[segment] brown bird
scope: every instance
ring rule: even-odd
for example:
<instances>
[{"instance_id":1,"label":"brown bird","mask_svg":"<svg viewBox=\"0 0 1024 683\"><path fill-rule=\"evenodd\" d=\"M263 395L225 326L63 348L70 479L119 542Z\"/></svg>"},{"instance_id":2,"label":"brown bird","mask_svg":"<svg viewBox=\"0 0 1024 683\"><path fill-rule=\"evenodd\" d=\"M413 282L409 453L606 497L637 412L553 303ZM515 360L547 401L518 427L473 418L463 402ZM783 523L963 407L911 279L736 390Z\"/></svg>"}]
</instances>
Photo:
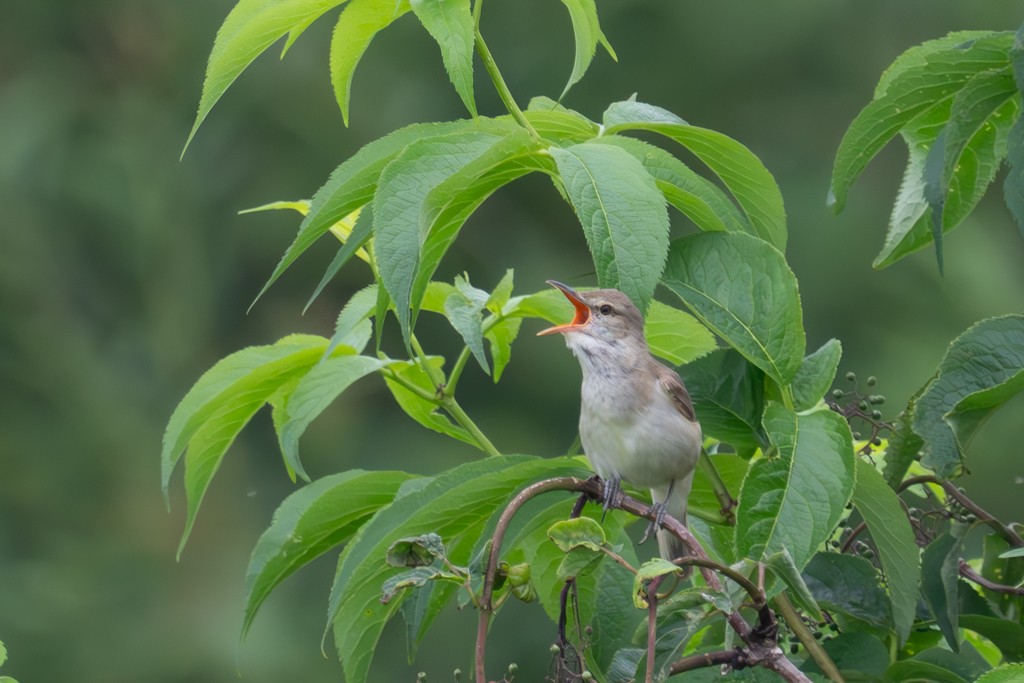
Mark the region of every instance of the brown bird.
<instances>
[{"instance_id":1,"label":"brown bird","mask_svg":"<svg viewBox=\"0 0 1024 683\"><path fill-rule=\"evenodd\" d=\"M539 335L562 333L569 348L578 359L582 369L581 410L579 429L584 452L605 483L605 505L618 490L622 480L650 490L660 518L647 530L657 529L660 555L667 560L687 554L681 542L668 532L659 529L661 518L667 513L685 524L687 501L702 442L702 433L688 393L676 372L656 360L651 354L645 337L643 316L627 296L614 288L580 292L550 279L549 284L561 290L576 309L572 322L542 330Z\"/></svg>"}]
</instances>

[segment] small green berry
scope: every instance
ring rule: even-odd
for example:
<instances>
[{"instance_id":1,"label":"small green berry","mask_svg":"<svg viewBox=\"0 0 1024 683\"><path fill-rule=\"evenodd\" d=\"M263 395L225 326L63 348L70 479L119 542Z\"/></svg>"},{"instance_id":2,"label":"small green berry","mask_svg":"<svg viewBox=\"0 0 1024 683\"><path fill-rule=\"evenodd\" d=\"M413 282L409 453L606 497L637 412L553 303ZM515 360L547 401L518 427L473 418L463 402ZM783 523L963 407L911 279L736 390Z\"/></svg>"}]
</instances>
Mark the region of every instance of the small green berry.
<instances>
[{"instance_id":1,"label":"small green berry","mask_svg":"<svg viewBox=\"0 0 1024 683\"><path fill-rule=\"evenodd\" d=\"M837 389L832 392L832 397L836 399L842 399L845 394L842 390L838 389Z\"/></svg>"},{"instance_id":2,"label":"small green berry","mask_svg":"<svg viewBox=\"0 0 1024 683\"><path fill-rule=\"evenodd\" d=\"M416 679L418 683L419 682L425 681L427 680L427 676L426 672L419 672Z\"/></svg>"},{"instance_id":3,"label":"small green berry","mask_svg":"<svg viewBox=\"0 0 1024 683\"><path fill-rule=\"evenodd\" d=\"M462 673L461 669L457 668L454 671L454 679L455 683L460 683L462 675Z\"/></svg>"},{"instance_id":4,"label":"small green berry","mask_svg":"<svg viewBox=\"0 0 1024 683\"><path fill-rule=\"evenodd\" d=\"M794 643L790 646L789 650L791 654L796 655L799 651L799 645L798 645Z\"/></svg>"},{"instance_id":5,"label":"small green berry","mask_svg":"<svg viewBox=\"0 0 1024 683\"><path fill-rule=\"evenodd\" d=\"M867 401L860 401L858 405L858 408L863 411L866 411L869 407L869 405Z\"/></svg>"},{"instance_id":6,"label":"small green berry","mask_svg":"<svg viewBox=\"0 0 1024 683\"><path fill-rule=\"evenodd\" d=\"M876 420L881 419L882 415L881 411L880 411L876 409L871 412L871 417Z\"/></svg>"},{"instance_id":7,"label":"small green berry","mask_svg":"<svg viewBox=\"0 0 1024 683\"><path fill-rule=\"evenodd\" d=\"M518 670L518 665L514 662L509 664L508 669L508 673L514 675Z\"/></svg>"},{"instance_id":8,"label":"small green berry","mask_svg":"<svg viewBox=\"0 0 1024 683\"><path fill-rule=\"evenodd\" d=\"M851 371L852 372L847 372L845 376L847 380L852 382L856 381L856 377L855 373Z\"/></svg>"},{"instance_id":9,"label":"small green berry","mask_svg":"<svg viewBox=\"0 0 1024 683\"><path fill-rule=\"evenodd\" d=\"M877 383L877 379L873 376L869 376L867 380L867 385L869 386L873 386Z\"/></svg>"},{"instance_id":10,"label":"small green berry","mask_svg":"<svg viewBox=\"0 0 1024 683\"><path fill-rule=\"evenodd\" d=\"M561 648L556 644L552 644L549 649L549 653L556 655L561 653Z\"/></svg>"},{"instance_id":11,"label":"small green berry","mask_svg":"<svg viewBox=\"0 0 1024 683\"><path fill-rule=\"evenodd\" d=\"M586 670L581 673L581 680L586 681L593 681L594 679L593 675L590 671Z\"/></svg>"}]
</instances>

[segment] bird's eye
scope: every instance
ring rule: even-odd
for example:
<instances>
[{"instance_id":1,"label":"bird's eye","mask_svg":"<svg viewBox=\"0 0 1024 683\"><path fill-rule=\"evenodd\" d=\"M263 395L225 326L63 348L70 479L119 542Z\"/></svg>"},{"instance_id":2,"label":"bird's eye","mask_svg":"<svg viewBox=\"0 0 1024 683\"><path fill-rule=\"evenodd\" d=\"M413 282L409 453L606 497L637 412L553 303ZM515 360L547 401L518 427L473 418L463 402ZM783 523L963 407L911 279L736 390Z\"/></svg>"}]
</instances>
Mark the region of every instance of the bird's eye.
<instances>
[{"instance_id":1,"label":"bird's eye","mask_svg":"<svg viewBox=\"0 0 1024 683\"><path fill-rule=\"evenodd\" d=\"M612 307L608 304L604 304L599 308L599 312L603 315L609 315L612 311Z\"/></svg>"}]
</instances>

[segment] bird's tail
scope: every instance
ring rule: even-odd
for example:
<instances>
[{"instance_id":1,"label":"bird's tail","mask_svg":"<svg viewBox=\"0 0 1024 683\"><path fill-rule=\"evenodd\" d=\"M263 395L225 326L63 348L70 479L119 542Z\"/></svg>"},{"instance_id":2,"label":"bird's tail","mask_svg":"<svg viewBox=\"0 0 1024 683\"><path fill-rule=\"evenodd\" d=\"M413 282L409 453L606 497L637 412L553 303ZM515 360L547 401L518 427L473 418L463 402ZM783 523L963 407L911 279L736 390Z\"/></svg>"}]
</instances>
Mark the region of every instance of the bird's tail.
<instances>
[{"instance_id":1,"label":"bird's tail","mask_svg":"<svg viewBox=\"0 0 1024 683\"><path fill-rule=\"evenodd\" d=\"M669 496L669 486L651 489L654 504L666 503L666 513L683 523L687 525L686 511L688 498L692 484L692 473L683 479L676 481ZM675 535L665 529L658 529L657 534L660 556L667 560L688 555L685 547Z\"/></svg>"}]
</instances>

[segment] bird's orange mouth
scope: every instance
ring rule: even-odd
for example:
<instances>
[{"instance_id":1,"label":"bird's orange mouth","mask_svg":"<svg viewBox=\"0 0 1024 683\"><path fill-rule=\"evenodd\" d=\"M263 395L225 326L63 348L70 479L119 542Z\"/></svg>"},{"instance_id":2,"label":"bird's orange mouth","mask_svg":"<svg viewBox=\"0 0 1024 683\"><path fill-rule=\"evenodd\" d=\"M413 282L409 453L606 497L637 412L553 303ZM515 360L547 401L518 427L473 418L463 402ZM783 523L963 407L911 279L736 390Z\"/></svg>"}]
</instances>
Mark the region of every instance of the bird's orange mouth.
<instances>
[{"instance_id":1,"label":"bird's orange mouth","mask_svg":"<svg viewBox=\"0 0 1024 683\"><path fill-rule=\"evenodd\" d=\"M551 327L538 332L538 336L546 335L556 333L563 333L578 330L585 326L589 322L590 316L590 307L573 288L559 282L552 280L548 280L547 283L559 289L573 305L575 310L575 314L573 320L568 323Z\"/></svg>"}]
</instances>

